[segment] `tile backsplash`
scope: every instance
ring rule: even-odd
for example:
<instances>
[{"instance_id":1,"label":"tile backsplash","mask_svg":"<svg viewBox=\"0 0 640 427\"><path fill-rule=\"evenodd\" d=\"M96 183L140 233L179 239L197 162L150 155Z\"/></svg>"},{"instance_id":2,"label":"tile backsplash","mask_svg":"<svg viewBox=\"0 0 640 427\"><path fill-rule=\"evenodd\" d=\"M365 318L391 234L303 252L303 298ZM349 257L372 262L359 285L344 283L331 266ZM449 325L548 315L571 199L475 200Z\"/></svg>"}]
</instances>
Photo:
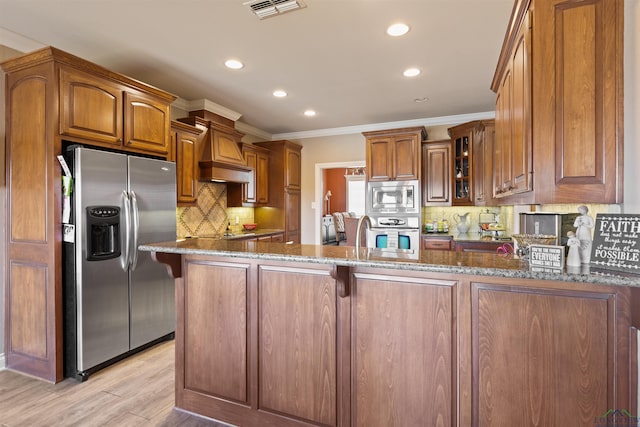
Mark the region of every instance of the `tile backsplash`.
<instances>
[{"instance_id":1,"label":"tile backsplash","mask_svg":"<svg viewBox=\"0 0 640 427\"><path fill-rule=\"evenodd\" d=\"M224 232L227 226L227 219L226 206L227 202L226 185L219 183L199 182L198 187L197 206L181 207L177 207L177 238L183 238L186 236L210 234L220 234Z\"/></svg>"},{"instance_id":2,"label":"tile backsplash","mask_svg":"<svg viewBox=\"0 0 640 427\"><path fill-rule=\"evenodd\" d=\"M198 187L197 202L196 206L178 207L176 212L177 226L177 238L182 238L186 236L220 234L225 232L229 223L233 232L240 232L243 224L254 222L254 208L227 208L227 187L225 183L199 182Z\"/></svg>"}]
</instances>

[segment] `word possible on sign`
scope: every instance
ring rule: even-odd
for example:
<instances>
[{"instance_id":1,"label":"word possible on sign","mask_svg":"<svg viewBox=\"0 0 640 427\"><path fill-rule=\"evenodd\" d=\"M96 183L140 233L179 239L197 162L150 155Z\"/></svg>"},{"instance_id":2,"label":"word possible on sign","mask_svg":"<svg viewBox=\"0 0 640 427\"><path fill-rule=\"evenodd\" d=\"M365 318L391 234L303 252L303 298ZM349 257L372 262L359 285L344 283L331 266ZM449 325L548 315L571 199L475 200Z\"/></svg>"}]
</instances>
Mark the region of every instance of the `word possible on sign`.
<instances>
[{"instance_id":1,"label":"word possible on sign","mask_svg":"<svg viewBox=\"0 0 640 427\"><path fill-rule=\"evenodd\" d=\"M591 266L594 267L640 274L640 214L597 214L596 219L592 249Z\"/></svg>"}]
</instances>

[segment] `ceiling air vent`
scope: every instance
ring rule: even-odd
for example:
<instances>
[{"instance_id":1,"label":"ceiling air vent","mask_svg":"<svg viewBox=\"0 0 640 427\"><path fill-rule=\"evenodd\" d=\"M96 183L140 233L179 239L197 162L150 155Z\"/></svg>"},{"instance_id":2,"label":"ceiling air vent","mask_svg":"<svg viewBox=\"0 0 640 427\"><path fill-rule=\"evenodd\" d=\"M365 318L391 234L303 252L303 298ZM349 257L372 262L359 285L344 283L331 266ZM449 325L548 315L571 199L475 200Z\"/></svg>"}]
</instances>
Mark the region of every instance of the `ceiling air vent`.
<instances>
[{"instance_id":1,"label":"ceiling air vent","mask_svg":"<svg viewBox=\"0 0 640 427\"><path fill-rule=\"evenodd\" d=\"M306 7L306 6L302 0L254 0L243 3L243 5L248 5L252 11L258 18L262 19L276 15L279 15L288 12Z\"/></svg>"}]
</instances>

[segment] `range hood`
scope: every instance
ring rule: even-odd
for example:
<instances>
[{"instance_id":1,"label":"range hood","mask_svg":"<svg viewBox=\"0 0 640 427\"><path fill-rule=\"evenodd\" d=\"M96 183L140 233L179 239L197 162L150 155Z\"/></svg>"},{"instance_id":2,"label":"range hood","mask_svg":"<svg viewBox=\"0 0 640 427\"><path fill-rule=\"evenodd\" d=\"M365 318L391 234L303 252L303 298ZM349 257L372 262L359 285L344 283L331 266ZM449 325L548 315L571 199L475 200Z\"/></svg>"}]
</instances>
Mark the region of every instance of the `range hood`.
<instances>
[{"instance_id":1,"label":"range hood","mask_svg":"<svg viewBox=\"0 0 640 427\"><path fill-rule=\"evenodd\" d=\"M252 182L254 178L254 170L246 166L244 158L238 143L244 135L235 129L232 121L205 110L189 112L190 117L181 119L179 121L193 125L205 131L200 142L198 163L199 169L198 180L203 181L246 183Z\"/></svg>"}]
</instances>

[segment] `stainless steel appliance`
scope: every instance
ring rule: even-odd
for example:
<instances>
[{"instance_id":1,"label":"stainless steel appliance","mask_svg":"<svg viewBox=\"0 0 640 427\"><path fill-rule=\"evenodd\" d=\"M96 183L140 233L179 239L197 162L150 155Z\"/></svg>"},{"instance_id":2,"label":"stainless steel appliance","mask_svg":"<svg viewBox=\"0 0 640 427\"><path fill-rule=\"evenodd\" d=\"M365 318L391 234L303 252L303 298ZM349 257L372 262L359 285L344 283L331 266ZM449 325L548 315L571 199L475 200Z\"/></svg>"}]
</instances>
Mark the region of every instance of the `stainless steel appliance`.
<instances>
[{"instance_id":1,"label":"stainless steel appliance","mask_svg":"<svg viewBox=\"0 0 640 427\"><path fill-rule=\"evenodd\" d=\"M370 216L371 227L367 229L366 233L367 239L367 247L382 249L388 248L393 249L403 249L418 250L420 246L420 216L409 216L395 215L393 216Z\"/></svg>"},{"instance_id":2,"label":"stainless steel appliance","mask_svg":"<svg viewBox=\"0 0 640 427\"><path fill-rule=\"evenodd\" d=\"M419 181L415 180L410 180L406 181L380 181L368 182L368 188L366 198L366 214L372 217L381 215L396 214L407 216L408 215L415 215L420 216L420 188Z\"/></svg>"},{"instance_id":3,"label":"stainless steel appliance","mask_svg":"<svg viewBox=\"0 0 640 427\"><path fill-rule=\"evenodd\" d=\"M525 234L537 234L556 235L556 240L555 245L566 245L568 240L567 235L567 231L575 231L574 222L579 213L561 213L539 212L527 212L525 213L520 213L520 233Z\"/></svg>"},{"instance_id":4,"label":"stainless steel appliance","mask_svg":"<svg viewBox=\"0 0 640 427\"><path fill-rule=\"evenodd\" d=\"M175 164L160 160L125 155L75 146L67 151L66 161L73 166L74 186L72 196L71 222L75 228L65 245L64 293L65 303L65 375L83 380L96 370L152 343L172 337L175 326L174 283L162 265L153 261L148 252L138 252L137 246L144 243L176 240L176 199Z\"/></svg>"}]
</instances>

